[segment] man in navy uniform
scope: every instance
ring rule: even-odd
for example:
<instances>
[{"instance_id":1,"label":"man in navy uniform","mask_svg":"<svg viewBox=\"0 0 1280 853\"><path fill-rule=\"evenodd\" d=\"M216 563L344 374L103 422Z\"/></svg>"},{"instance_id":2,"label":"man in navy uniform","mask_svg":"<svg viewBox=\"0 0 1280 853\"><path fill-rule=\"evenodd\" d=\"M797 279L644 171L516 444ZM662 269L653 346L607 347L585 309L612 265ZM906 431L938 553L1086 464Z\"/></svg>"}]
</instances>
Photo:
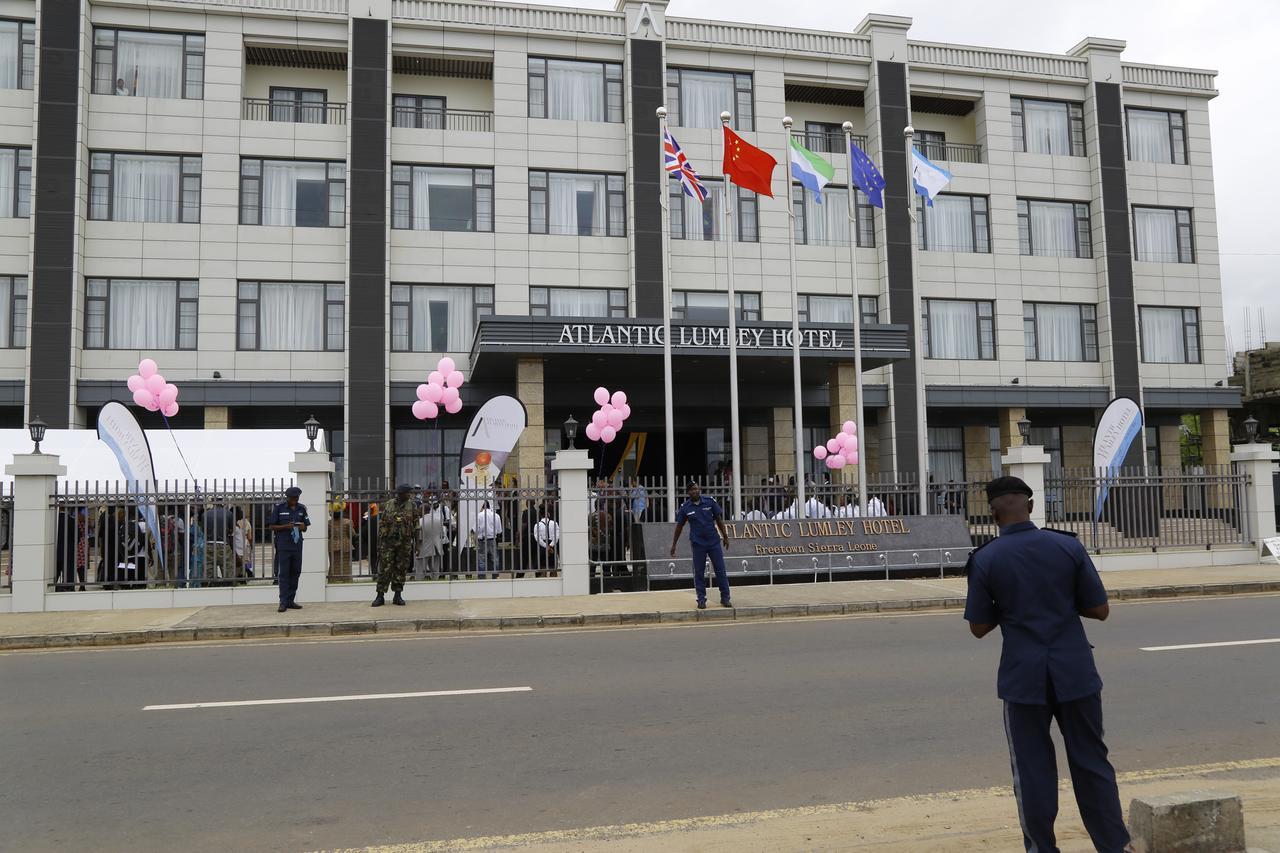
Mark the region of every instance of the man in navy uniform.
<instances>
[{"instance_id":1,"label":"man in navy uniform","mask_svg":"<svg viewBox=\"0 0 1280 853\"><path fill-rule=\"evenodd\" d=\"M1130 849L1115 777L1103 738L1101 683L1080 617L1105 620L1109 614L1106 592L1085 548L1069 533L1039 529L1030 521L1032 491L1022 479L1001 476L987 484L987 495L1000 536L971 553L968 569L968 598L964 615L974 636L981 639L998 625L1004 639L998 677L998 695L1004 702L1004 719L1020 822L1027 851L1057 851L1054 829L1058 806L1058 778L1050 725L1055 718L1064 741L1074 790L1082 819L1097 851L1116 853Z\"/></svg>"},{"instance_id":2,"label":"man in navy uniform","mask_svg":"<svg viewBox=\"0 0 1280 853\"><path fill-rule=\"evenodd\" d=\"M674 532L670 555L675 558L677 545L682 531L687 522L690 527L690 541L697 602L697 609L706 609L706 593L705 568L707 557L711 559L723 607L732 607L721 542L728 547L728 535L723 520L723 510L713 498L702 496L699 483L691 482L687 488L687 499L676 512L677 524Z\"/></svg>"},{"instance_id":3,"label":"man in navy uniform","mask_svg":"<svg viewBox=\"0 0 1280 853\"><path fill-rule=\"evenodd\" d=\"M296 486L291 486L285 492L286 501L275 505L267 521L268 527L274 533L275 555L275 567L279 588L279 603L278 612L284 612L288 609L302 609L294 600L301 571L303 542L302 535L308 528L310 523L306 506L298 502L302 490Z\"/></svg>"}]
</instances>

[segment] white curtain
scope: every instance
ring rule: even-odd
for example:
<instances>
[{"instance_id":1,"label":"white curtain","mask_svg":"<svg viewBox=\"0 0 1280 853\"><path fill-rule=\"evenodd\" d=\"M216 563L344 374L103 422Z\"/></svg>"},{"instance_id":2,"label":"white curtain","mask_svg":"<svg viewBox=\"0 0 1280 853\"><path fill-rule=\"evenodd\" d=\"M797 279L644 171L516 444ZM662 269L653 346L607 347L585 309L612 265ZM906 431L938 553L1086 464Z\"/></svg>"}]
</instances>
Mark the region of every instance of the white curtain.
<instances>
[{"instance_id":1,"label":"white curtain","mask_svg":"<svg viewBox=\"0 0 1280 853\"><path fill-rule=\"evenodd\" d=\"M110 285L109 343L112 349L174 349L176 344L177 283L173 281L147 281L114 279Z\"/></svg>"},{"instance_id":2,"label":"white curtain","mask_svg":"<svg viewBox=\"0 0 1280 853\"><path fill-rule=\"evenodd\" d=\"M1039 359L1043 361L1080 361L1084 359L1082 338L1080 309L1078 305L1041 303L1035 306L1035 322Z\"/></svg>"},{"instance_id":3,"label":"white curtain","mask_svg":"<svg viewBox=\"0 0 1280 853\"><path fill-rule=\"evenodd\" d=\"M848 191L844 189L827 189L822 192L823 201L819 204L813 194L806 191L807 240L810 244L833 246L849 246L850 226L848 219Z\"/></svg>"},{"instance_id":4,"label":"white curtain","mask_svg":"<svg viewBox=\"0 0 1280 853\"><path fill-rule=\"evenodd\" d=\"M18 78L19 58L21 49L20 40L20 23L13 21L0 21L0 88L7 89L17 89L21 83Z\"/></svg>"},{"instance_id":5,"label":"white curtain","mask_svg":"<svg viewBox=\"0 0 1280 853\"><path fill-rule=\"evenodd\" d=\"M1179 258L1176 212L1173 210L1149 208L1134 208L1134 218L1136 259L1140 261L1174 263L1178 262Z\"/></svg>"},{"instance_id":6,"label":"white curtain","mask_svg":"<svg viewBox=\"0 0 1280 853\"><path fill-rule=\"evenodd\" d=\"M717 128L721 126L720 113L726 111L736 116L734 78L732 74L703 71L682 70L680 74L681 124L686 127L697 128Z\"/></svg>"},{"instance_id":7,"label":"white curtain","mask_svg":"<svg viewBox=\"0 0 1280 853\"><path fill-rule=\"evenodd\" d=\"M1151 363L1183 363L1187 360L1184 345L1182 308L1142 307L1140 313L1144 361Z\"/></svg>"},{"instance_id":8,"label":"white curtain","mask_svg":"<svg viewBox=\"0 0 1280 853\"><path fill-rule=\"evenodd\" d=\"M970 197L947 195L943 194L936 197L932 207L925 206L926 228L928 242L927 249L933 251L956 252L974 252L972 209Z\"/></svg>"},{"instance_id":9,"label":"white curtain","mask_svg":"<svg viewBox=\"0 0 1280 853\"><path fill-rule=\"evenodd\" d=\"M412 179L412 226L413 230L474 231L472 173L470 169L414 167Z\"/></svg>"},{"instance_id":10,"label":"white curtain","mask_svg":"<svg viewBox=\"0 0 1280 853\"><path fill-rule=\"evenodd\" d=\"M929 427L927 431L928 460L929 472L935 486L942 486L952 481L961 482L965 481L964 470L963 433L962 428L954 427Z\"/></svg>"},{"instance_id":11,"label":"white curtain","mask_svg":"<svg viewBox=\"0 0 1280 853\"><path fill-rule=\"evenodd\" d=\"M17 153L14 149L0 150L0 218L10 218L15 216L16 212L14 208Z\"/></svg>"},{"instance_id":12,"label":"white curtain","mask_svg":"<svg viewBox=\"0 0 1280 853\"><path fill-rule=\"evenodd\" d=\"M125 91L130 95L164 98L181 98L184 61L182 35L127 31L118 31L117 52L117 78L123 81Z\"/></svg>"},{"instance_id":13,"label":"white curtain","mask_svg":"<svg viewBox=\"0 0 1280 853\"><path fill-rule=\"evenodd\" d=\"M412 348L416 351L439 352L461 352L470 347L474 330L474 290L469 287L447 286L417 286L412 288L411 307L412 320L411 335ZM431 304L447 303L447 323L442 336L438 325L433 329Z\"/></svg>"},{"instance_id":14,"label":"white curtain","mask_svg":"<svg viewBox=\"0 0 1280 853\"><path fill-rule=\"evenodd\" d=\"M557 316L607 318L609 314L609 293L604 289L552 288L549 292L549 315Z\"/></svg>"},{"instance_id":15,"label":"white curtain","mask_svg":"<svg viewBox=\"0 0 1280 853\"><path fill-rule=\"evenodd\" d=\"M1033 254L1039 256L1076 257L1074 205L1070 203L1042 202L1029 202L1029 208L1031 237Z\"/></svg>"},{"instance_id":16,"label":"white curtain","mask_svg":"<svg viewBox=\"0 0 1280 853\"><path fill-rule=\"evenodd\" d=\"M546 80L548 101L547 118L587 121L604 121L604 68L601 64L548 59Z\"/></svg>"},{"instance_id":17,"label":"white curtain","mask_svg":"<svg viewBox=\"0 0 1280 853\"><path fill-rule=\"evenodd\" d=\"M259 285L259 349L283 351L319 351L324 349L325 284L263 283Z\"/></svg>"},{"instance_id":18,"label":"white curtain","mask_svg":"<svg viewBox=\"0 0 1280 853\"><path fill-rule=\"evenodd\" d=\"M565 173L552 173L548 176L549 192L549 218L548 233L566 235L592 235L603 236L606 232L606 178L602 175L584 175Z\"/></svg>"},{"instance_id":19,"label":"white curtain","mask_svg":"<svg viewBox=\"0 0 1280 853\"><path fill-rule=\"evenodd\" d=\"M808 299L808 322L823 323L832 323L853 324L853 302L850 297L832 296L816 296L810 295Z\"/></svg>"},{"instance_id":20,"label":"white curtain","mask_svg":"<svg viewBox=\"0 0 1280 853\"><path fill-rule=\"evenodd\" d=\"M1061 154L1070 155L1071 145L1067 105L1051 103L1023 100L1023 116L1027 151L1034 153Z\"/></svg>"},{"instance_id":21,"label":"white curtain","mask_svg":"<svg viewBox=\"0 0 1280 853\"><path fill-rule=\"evenodd\" d=\"M327 176L326 163L318 162L263 161L262 170L262 225L292 226L296 224L297 214L297 185L299 181L325 181Z\"/></svg>"},{"instance_id":22,"label":"white curtain","mask_svg":"<svg viewBox=\"0 0 1280 853\"><path fill-rule=\"evenodd\" d=\"M929 300L928 308L930 354L932 358L957 359L977 359L979 355L977 303L965 301Z\"/></svg>"},{"instance_id":23,"label":"white curtain","mask_svg":"<svg viewBox=\"0 0 1280 853\"><path fill-rule=\"evenodd\" d=\"M701 202L683 192L678 182L673 181L672 185L679 194L683 220L683 232L678 238L697 241L718 240L722 235L720 218L723 188L708 181L707 186L709 194L705 202Z\"/></svg>"},{"instance_id":24,"label":"white curtain","mask_svg":"<svg viewBox=\"0 0 1280 853\"><path fill-rule=\"evenodd\" d=\"M1148 110L1132 109L1128 111L1128 126L1130 149L1130 158L1136 161L1172 163L1172 154L1168 113Z\"/></svg>"},{"instance_id":25,"label":"white curtain","mask_svg":"<svg viewBox=\"0 0 1280 853\"><path fill-rule=\"evenodd\" d=\"M728 300L727 293L689 291L684 294L685 304L684 319L712 322L728 322Z\"/></svg>"},{"instance_id":26,"label":"white curtain","mask_svg":"<svg viewBox=\"0 0 1280 853\"><path fill-rule=\"evenodd\" d=\"M179 222L181 163L179 157L138 154L118 154L114 156L113 217L115 221L149 222Z\"/></svg>"}]
</instances>

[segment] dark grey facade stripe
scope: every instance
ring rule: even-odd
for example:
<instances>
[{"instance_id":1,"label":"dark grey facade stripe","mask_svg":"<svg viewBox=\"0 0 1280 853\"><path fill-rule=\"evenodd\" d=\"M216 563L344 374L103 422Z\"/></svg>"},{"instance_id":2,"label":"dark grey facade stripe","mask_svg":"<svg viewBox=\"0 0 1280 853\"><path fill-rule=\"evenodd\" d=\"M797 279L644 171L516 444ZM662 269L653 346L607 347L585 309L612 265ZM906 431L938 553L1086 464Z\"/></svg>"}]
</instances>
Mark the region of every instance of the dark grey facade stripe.
<instances>
[{"instance_id":1,"label":"dark grey facade stripe","mask_svg":"<svg viewBox=\"0 0 1280 853\"><path fill-rule=\"evenodd\" d=\"M633 190L630 202L633 212L634 231L636 316L642 318L662 318L663 282L662 223L660 194L666 181L658 159L660 127L656 117L656 109L664 103L665 85L661 46L659 42L633 39L629 41L630 52L631 108L632 112Z\"/></svg>"},{"instance_id":2,"label":"dark grey facade stripe","mask_svg":"<svg viewBox=\"0 0 1280 853\"><path fill-rule=\"evenodd\" d=\"M343 402L342 382L250 381L184 380L181 385L181 405L188 406L280 407L287 406L341 406ZM111 400L127 401L132 398L124 382L81 380L77 385L77 400L81 405L97 407Z\"/></svg>"},{"instance_id":3,"label":"dark grey facade stripe","mask_svg":"<svg viewBox=\"0 0 1280 853\"><path fill-rule=\"evenodd\" d=\"M72 326L74 280L77 143L81 9L76 0L43 0L39 5L39 82L37 107L39 134L35 165L36 179L34 256L30 295L31 326L29 360L29 415L37 414L52 428L70 427Z\"/></svg>"},{"instance_id":4,"label":"dark grey facade stripe","mask_svg":"<svg viewBox=\"0 0 1280 853\"><path fill-rule=\"evenodd\" d=\"M1211 409L1215 408L1232 409L1242 408L1241 389L1237 387L1209 387L1207 388L1173 388L1145 389L1144 394L1144 404L1147 409L1159 408L1183 411L1198 409Z\"/></svg>"},{"instance_id":5,"label":"dark grey facade stripe","mask_svg":"<svg viewBox=\"0 0 1280 853\"><path fill-rule=\"evenodd\" d=\"M1022 407L1045 408L1104 408L1111 398L1107 386L1044 387L1028 386L926 386L926 404L931 407L952 408L1013 408Z\"/></svg>"},{"instance_id":6,"label":"dark grey facade stripe","mask_svg":"<svg viewBox=\"0 0 1280 853\"><path fill-rule=\"evenodd\" d=\"M912 345L912 357L893 362L892 371L895 410L894 429L897 447L897 471L920 474L917 449L920 436L920 414L917 403L916 358L920 357L918 325L919 319L915 314L913 291L911 225L906 187L908 174L906 143L902 131L908 122L905 64L897 62L879 61L876 66L885 190L886 253L889 288L890 323L907 327Z\"/></svg>"},{"instance_id":7,"label":"dark grey facade stripe","mask_svg":"<svg viewBox=\"0 0 1280 853\"><path fill-rule=\"evenodd\" d=\"M351 143L348 188L350 195L349 249L348 354L347 444L346 471L353 477L384 477L388 467L385 437L387 406L385 322L386 286L386 159L388 83L388 21L355 16L352 21L351 78Z\"/></svg>"}]
</instances>

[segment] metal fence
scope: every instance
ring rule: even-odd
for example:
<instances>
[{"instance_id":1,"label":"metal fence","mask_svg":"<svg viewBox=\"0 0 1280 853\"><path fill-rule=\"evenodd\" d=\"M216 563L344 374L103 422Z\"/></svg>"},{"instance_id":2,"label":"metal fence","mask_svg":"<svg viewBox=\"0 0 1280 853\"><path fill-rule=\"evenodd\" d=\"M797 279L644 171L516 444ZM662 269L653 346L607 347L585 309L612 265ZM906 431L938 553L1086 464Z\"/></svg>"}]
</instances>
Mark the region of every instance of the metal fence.
<instances>
[{"instance_id":1,"label":"metal fence","mask_svg":"<svg viewBox=\"0 0 1280 853\"><path fill-rule=\"evenodd\" d=\"M299 101L292 99L244 98L242 106L242 120L337 125L346 124L346 104L341 102Z\"/></svg>"},{"instance_id":2,"label":"metal fence","mask_svg":"<svg viewBox=\"0 0 1280 853\"><path fill-rule=\"evenodd\" d=\"M438 580L549 577L558 576L560 535L558 490L554 487L496 488L482 489L430 489L412 494L412 564L406 571L408 580ZM390 552L380 540L383 510L395 497L393 484L384 480L353 480L345 489L331 492L325 511L329 513L328 578L332 584L375 580Z\"/></svg>"},{"instance_id":3,"label":"metal fence","mask_svg":"<svg viewBox=\"0 0 1280 853\"><path fill-rule=\"evenodd\" d=\"M13 520L13 483L0 483L0 590L7 591L11 590L12 584L12 542Z\"/></svg>"},{"instance_id":4,"label":"metal fence","mask_svg":"<svg viewBox=\"0 0 1280 853\"><path fill-rule=\"evenodd\" d=\"M927 141L915 140L914 148L929 160L956 163L982 163L982 146L977 144L969 144L939 141Z\"/></svg>"}]
</instances>

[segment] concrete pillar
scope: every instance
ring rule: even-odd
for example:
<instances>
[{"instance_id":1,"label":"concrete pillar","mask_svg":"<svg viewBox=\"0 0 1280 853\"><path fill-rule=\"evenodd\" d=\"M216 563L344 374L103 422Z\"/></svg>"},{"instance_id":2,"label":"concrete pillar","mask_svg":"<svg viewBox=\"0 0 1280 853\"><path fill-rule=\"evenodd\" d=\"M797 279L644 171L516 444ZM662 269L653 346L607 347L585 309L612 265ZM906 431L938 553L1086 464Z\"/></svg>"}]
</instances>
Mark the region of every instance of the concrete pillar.
<instances>
[{"instance_id":1,"label":"concrete pillar","mask_svg":"<svg viewBox=\"0 0 1280 853\"><path fill-rule=\"evenodd\" d=\"M223 406L204 406L204 429L229 429L229 407Z\"/></svg>"},{"instance_id":2,"label":"concrete pillar","mask_svg":"<svg viewBox=\"0 0 1280 853\"><path fill-rule=\"evenodd\" d=\"M13 612L35 612L45 610L45 592L54 578L56 541L56 511L52 508L50 499L58 477L67 474L57 455L31 453L14 455L12 464L6 466L5 473L13 476L13 515L11 527L12 607Z\"/></svg>"},{"instance_id":3,"label":"concrete pillar","mask_svg":"<svg viewBox=\"0 0 1280 853\"><path fill-rule=\"evenodd\" d=\"M859 440L859 460L865 464L863 441L864 425L858 415L854 364L837 362L829 366L829 408L830 432L833 436L841 430L845 421L853 420L857 425ZM850 465L839 471L829 471L833 483L855 484L858 480L857 467Z\"/></svg>"},{"instance_id":4,"label":"concrete pillar","mask_svg":"<svg viewBox=\"0 0 1280 853\"><path fill-rule=\"evenodd\" d=\"M760 479L772 473L769 442L769 428L765 425L743 427L743 446L742 451L744 486L758 484Z\"/></svg>"},{"instance_id":5,"label":"concrete pillar","mask_svg":"<svg viewBox=\"0 0 1280 853\"><path fill-rule=\"evenodd\" d=\"M586 450L560 450L552 462L552 470L558 473L560 542L559 556L563 595L587 595L590 591L588 532L589 502L588 475L594 466Z\"/></svg>"},{"instance_id":6,"label":"concrete pillar","mask_svg":"<svg viewBox=\"0 0 1280 853\"><path fill-rule=\"evenodd\" d=\"M1094 429L1090 425L1062 426L1062 462L1064 470L1093 469L1093 447ZM1085 514L1092 510L1090 491L1083 489L1068 489L1064 499L1064 511L1070 517Z\"/></svg>"},{"instance_id":7,"label":"concrete pillar","mask_svg":"<svg viewBox=\"0 0 1280 853\"><path fill-rule=\"evenodd\" d=\"M1157 445L1159 465L1162 473L1166 475L1174 475L1179 473L1182 467L1181 454L1180 429L1178 425L1165 425L1157 428ZM1184 509L1183 488L1175 482L1162 487L1162 498L1163 506L1166 511L1177 511Z\"/></svg>"},{"instance_id":8,"label":"concrete pillar","mask_svg":"<svg viewBox=\"0 0 1280 853\"><path fill-rule=\"evenodd\" d=\"M1247 475L1249 483L1245 487L1245 498L1243 510L1246 514L1249 535L1258 546L1260 557L1262 553L1261 540L1277 536L1277 525L1273 477L1276 461L1280 459L1280 452L1274 451L1269 444L1253 443L1236 445L1230 457L1238 470Z\"/></svg>"},{"instance_id":9,"label":"concrete pillar","mask_svg":"<svg viewBox=\"0 0 1280 853\"><path fill-rule=\"evenodd\" d=\"M1229 463L1231 455L1230 425L1227 411L1223 409L1212 409L1200 411L1202 454L1204 466L1224 466Z\"/></svg>"},{"instance_id":10,"label":"concrete pillar","mask_svg":"<svg viewBox=\"0 0 1280 853\"><path fill-rule=\"evenodd\" d=\"M772 411L773 418L772 431L772 451L773 473L782 477L785 484L787 477L795 474L795 438L793 412L792 407L774 407Z\"/></svg>"},{"instance_id":11,"label":"concrete pillar","mask_svg":"<svg viewBox=\"0 0 1280 853\"><path fill-rule=\"evenodd\" d=\"M532 358L520 358L517 362L517 397L525 406L527 417L527 424L516 448L516 469L521 487L534 487L545 480L545 417L544 364L542 359ZM581 419L584 427L586 419Z\"/></svg>"},{"instance_id":12,"label":"concrete pillar","mask_svg":"<svg viewBox=\"0 0 1280 853\"><path fill-rule=\"evenodd\" d=\"M306 505L311 524L303 536L303 559L296 600L302 602L325 602L328 555L328 530L329 514L327 504L332 477L335 467L328 453L323 451L309 452L296 452L288 470L295 474L295 482L302 491L300 502Z\"/></svg>"},{"instance_id":13,"label":"concrete pillar","mask_svg":"<svg viewBox=\"0 0 1280 853\"><path fill-rule=\"evenodd\" d=\"M965 426L963 432L965 470L965 479L973 483L991 479L994 475L992 468L989 427L984 425Z\"/></svg>"},{"instance_id":14,"label":"concrete pillar","mask_svg":"<svg viewBox=\"0 0 1280 853\"><path fill-rule=\"evenodd\" d=\"M1023 445L1023 442L1017 425L1026 415L1026 408L1018 407L997 409L997 419L1000 432L1000 447L1006 450Z\"/></svg>"},{"instance_id":15,"label":"concrete pillar","mask_svg":"<svg viewBox=\"0 0 1280 853\"><path fill-rule=\"evenodd\" d=\"M1000 459L1007 475L1020 478L1032 489L1034 503L1030 519L1038 526L1045 526L1045 472L1051 458L1041 445L1021 445L1009 449Z\"/></svg>"}]
</instances>

